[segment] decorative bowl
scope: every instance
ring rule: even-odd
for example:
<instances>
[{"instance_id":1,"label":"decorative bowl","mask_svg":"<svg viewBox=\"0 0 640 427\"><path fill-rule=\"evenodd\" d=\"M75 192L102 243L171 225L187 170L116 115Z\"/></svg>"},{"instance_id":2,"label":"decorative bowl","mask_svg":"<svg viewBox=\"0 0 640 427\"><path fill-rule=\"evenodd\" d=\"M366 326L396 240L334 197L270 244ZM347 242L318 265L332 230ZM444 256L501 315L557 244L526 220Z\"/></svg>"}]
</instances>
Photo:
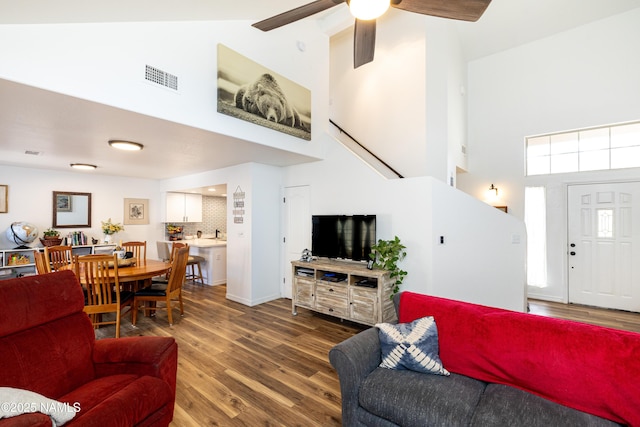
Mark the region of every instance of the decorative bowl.
<instances>
[{"instance_id":1,"label":"decorative bowl","mask_svg":"<svg viewBox=\"0 0 640 427\"><path fill-rule=\"evenodd\" d=\"M44 246L57 246L61 244L63 239L55 237L57 238L41 238L39 239L43 245Z\"/></svg>"}]
</instances>

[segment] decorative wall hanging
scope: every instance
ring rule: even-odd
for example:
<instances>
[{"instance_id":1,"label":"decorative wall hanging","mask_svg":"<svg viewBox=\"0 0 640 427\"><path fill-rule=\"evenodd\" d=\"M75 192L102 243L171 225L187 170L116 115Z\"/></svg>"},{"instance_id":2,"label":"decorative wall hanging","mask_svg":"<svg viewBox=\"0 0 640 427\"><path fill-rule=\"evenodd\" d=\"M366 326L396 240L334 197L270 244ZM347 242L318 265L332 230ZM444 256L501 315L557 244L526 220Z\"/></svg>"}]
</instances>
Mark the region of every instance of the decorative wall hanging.
<instances>
[{"instance_id":1,"label":"decorative wall hanging","mask_svg":"<svg viewBox=\"0 0 640 427\"><path fill-rule=\"evenodd\" d=\"M233 194L233 209L234 223L239 224L243 224L243 217L245 213L244 206L245 208L245 194L239 186L238 186Z\"/></svg>"},{"instance_id":2,"label":"decorative wall hanging","mask_svg":"<svg viewBox=\"0 0 640 427\"><path fill-rule=\"evenodd\" d=\"M311 92L307 89L245 57L223 45L218 44L218 112L259 125L263 126L307 140L311 140Z\"/></svg>"},{"instance_id":3,"label":"decorative wall hanging","mask_svg":"<svg viewBox=\"0 0 640 427\"><path fill-rule=\"evenodd\" d=\"M149 209L148 205L149 201L148 199L136 199L124 198L124 225L138 225L149 224Z\"/></svg>"}]
</instances>

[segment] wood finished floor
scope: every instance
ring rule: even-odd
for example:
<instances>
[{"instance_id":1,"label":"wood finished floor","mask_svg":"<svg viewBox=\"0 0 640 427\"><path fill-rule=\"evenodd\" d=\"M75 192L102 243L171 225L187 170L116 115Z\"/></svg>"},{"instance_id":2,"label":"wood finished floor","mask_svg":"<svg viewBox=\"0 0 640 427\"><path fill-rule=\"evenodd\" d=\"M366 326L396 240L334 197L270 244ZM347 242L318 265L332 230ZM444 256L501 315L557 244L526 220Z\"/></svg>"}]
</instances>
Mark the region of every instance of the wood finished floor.
<instances>
[{"instance_id":1,"label":"wood finished floor","mask_svg":"<svg viewBox=\"0 0 640 427\"><path fill-rule=\"evenodd\" d=\"M124 317L120 336L156 335L175 337L179 346L179 359L175 413L172 427L206 426L341 426L340 392L337 376L328 361L328 352L333 345L366 328L365 326L344 322L299 308L297 316L291 316L291 300L281 299L253 307L249 307L227 300L225 286L205 287L186 285L184 289L185 316L179 319L177 308L173 311L176 322L173 327L168 327L166 310L159 310L156 318L139 317L137 329L132 327L129 316ZM530 301L531 313L581 321L622 329L640 332L640 314L538 301ZM98 330L98 337L114 337L114 325Z\"/></svg>"},{"instance_id":2,"label":"wood finished floor","mask_svg":"<svg viewBox=\"0 0 640 427\"><path fill-rule=\"evenodd\" d=\"M535 300L529 300L530 313L551 317L567 319L597 325L618 329L636 332L640 332L640 313L606 309L594 307L571 304L564 304L560 303Z\"/></svg>"},{"instance_id":3,"label":"wood finished floor","mask_svg":"<svg viewBox=\"0 0 640 427\"><path fill-rule=\"evenodd\" d=\"M299 308L297 316L291 316L291 300L281 299L252 307L226 300L226 286L207 287L185 285L183 292L185 316L180 319L178 308L173 309L175 323L173 327L168 327L166 310L159 310L155 318L139 317L137 328L132 327L129 314L124 318L121 327L121 337L144 335L173 336L179 345L179 359L175 413L172 426L341 426L341 403L338 379L328 360L328 353L331 347L365 328L364 326L338 320ZM99 337L114 337L115 327L109 326L98 330Z\"/></svg>"}]
</instances>

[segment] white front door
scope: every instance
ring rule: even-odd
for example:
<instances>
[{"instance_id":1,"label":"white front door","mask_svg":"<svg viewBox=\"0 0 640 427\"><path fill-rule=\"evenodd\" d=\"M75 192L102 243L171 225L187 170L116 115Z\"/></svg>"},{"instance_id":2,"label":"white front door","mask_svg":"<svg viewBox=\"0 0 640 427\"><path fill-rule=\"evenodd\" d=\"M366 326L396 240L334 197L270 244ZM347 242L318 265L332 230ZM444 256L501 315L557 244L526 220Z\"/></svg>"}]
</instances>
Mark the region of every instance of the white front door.
<instances>
[{"instance_id":1,"label":"white front door","mask_svg":"<svg viewBox=\"0 0 640 427\"><path fill-rule=\"evenodd\" d=\"M299 260L304 249L311 249L311 224L310 201L310 186L285 187L283 218L284 224L283 229L285 233L283 237L283 277L281 293L283 297L292 298L292 273L291 260Z\"/></svg>"},{"instance_id":2,"label":"white front door","mask_svg":"<svg viewBox=\"0 0 640 427\"><path fill-rule=\"evenodd\" d=\"M574 185L568 186L568 266L569 302L587 305L640 312L640 206L640 183L609 183L605 184Z\"/></svg>"}]
</instances>

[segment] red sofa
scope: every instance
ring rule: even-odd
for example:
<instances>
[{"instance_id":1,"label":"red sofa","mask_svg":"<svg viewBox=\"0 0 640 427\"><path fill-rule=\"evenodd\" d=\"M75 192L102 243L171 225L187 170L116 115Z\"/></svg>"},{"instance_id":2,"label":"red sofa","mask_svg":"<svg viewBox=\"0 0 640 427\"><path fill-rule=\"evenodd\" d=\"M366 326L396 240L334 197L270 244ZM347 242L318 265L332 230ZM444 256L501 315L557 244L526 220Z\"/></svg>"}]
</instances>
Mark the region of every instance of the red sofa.
<instances>
[{"instance_id":1,"label":"red sofa","mask_svg":"<svg viewBox=\"0 0 640 427\"><path fill-rule=\"evenodd\" d=\"M177 357L177 344L172 337L138 337L96 340L94 330L88 317L83 311L84 299L81 287L74 273L70 271L55 273L0 281L0 386L28 390L76 408L74 418L65 426L168 426L173 417L176 385ZM0 419L0 427L15 426L52 426L52 420L44 413L36 412Z\"/></svg>"},{"instance_id":2,"label":"red sofa","mask_svg":"<svg viewBox=\"0 0 640 427\"><path fill-rule=\"evenodd\" d=\"M400 301L399 322L408 322L428 315L433 316L437 322L441 361L449 371L488 382L509 385L572 408L623 424L640 426L640 334L564 320L493 308L408 292L403 292Z\"/></svg>"}]
</instances>

